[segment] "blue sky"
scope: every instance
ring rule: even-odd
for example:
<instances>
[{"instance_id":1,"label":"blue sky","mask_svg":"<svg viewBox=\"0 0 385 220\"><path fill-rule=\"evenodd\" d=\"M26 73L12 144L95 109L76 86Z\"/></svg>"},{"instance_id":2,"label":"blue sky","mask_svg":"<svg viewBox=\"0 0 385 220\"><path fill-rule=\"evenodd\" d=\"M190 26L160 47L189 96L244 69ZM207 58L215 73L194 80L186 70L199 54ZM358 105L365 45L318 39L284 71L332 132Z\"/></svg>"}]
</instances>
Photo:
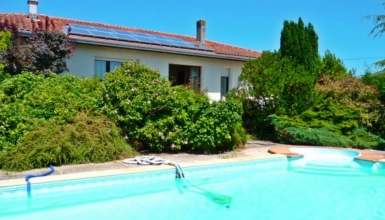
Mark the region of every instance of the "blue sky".
<instances>
[{"instance_id":1,"label":"blue sky","mask_svg":"<svg viewBox=\"0 0 385 220\"><path fill-rule=\"evenodd\" d=\"M375 38L369 34L374 24L371 20L363 19L364 15L379 14L385 14L385 9L382 5L383 0L247 0L196 0L192 1L184 0L113 0L109 1L95 0L39 0L38 13L53 16L98 22L185 35L196 36L196 20L203 19L207 20L206 39L260 51L267 50L275 50L279 49L280 34L284 20L290 20L297 21L300 16L305 23L312 23L319 37L319 51L321 55L328 49L344 62L348 69L355 69L358 75L362 74L366 68L374 62L385 58L385 36ZM0 12L27 13L28 9L27 0L0 0L1 4Z\"/></svg>"}]
</instances>

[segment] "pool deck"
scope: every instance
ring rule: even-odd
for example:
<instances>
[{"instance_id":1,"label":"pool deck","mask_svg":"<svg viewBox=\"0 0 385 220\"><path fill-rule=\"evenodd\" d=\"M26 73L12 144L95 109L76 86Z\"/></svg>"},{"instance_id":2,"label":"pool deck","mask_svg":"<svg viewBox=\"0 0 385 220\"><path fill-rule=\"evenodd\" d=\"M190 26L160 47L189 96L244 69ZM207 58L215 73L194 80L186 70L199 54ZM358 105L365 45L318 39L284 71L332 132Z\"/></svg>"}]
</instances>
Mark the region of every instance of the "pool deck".
<instances>
[{"instance_id":1,"label":"pool deck","mask_svg":"<svg viewBox=\"0 0 385 220\"><path fill-rule=\"evenodd\" d=\"M356 159L374 162L382 161L385 162L385 154L370 150L362 150L350 148L346 148L326 147L322 147L323 148L329 149L344 150L351 150L360 152L361 154L360 156L356 158ZM321 148L321 147L307 146L274 146L269 148L268 152L274 154L281 154L285 155L290 158L295 157L302 157L302 155L297 153L292 152L288 149L293 148Z\"/></svg>"},{"instance_id":2,"label":"pool deck","mask_svg":"<svg viewBox=\"0 0 385 220\"><path fill-rule=\"evenodd\" d=\"M163 154L153 155L161 158L178 163L182 168L210 165L240 162L254 160L261 160L280 157L301 157L302 155L295 153L289 151L289 148L314 148L314 146L281 145L270 142L258 141L248 142L246 148L236 150L232 152L223 153L218 155L198 155L182 153L178 154ZM129 164L125 164L121 161L115 161L113 162L98 164L86 164L55 167L55 171L52 175L41 178L34 178L29 181L32 183L39 183L70 180L105 176L131 174L142 172L146 172L176 169L172 166L164 165L158 166ZM38 174L46 172L48 168L44 169L38 169L16 173L10 173L0 172L0 187L17 186L26 184L24 177L29 174ZM385 153L368 150L362 150L345 148L323 147L324 148L343 150L351 150L358 151L362 154L358 159L375 162L381 161L385 163Z\"/></svg>"},{"instance_id":3,"label":"pool deck","mask_svg":"<svg viewBox=\"0 0 385 220\"><path fill-rule=\"evenodd\" d=\"M41 178L36 178L30 179L31 184L40 183L71 180L106 176L130 174L144 172L148 172L166 170L172 170L176 168L168 165L148 165L126 164L122 163L122 161L117 161L113 162L100 164L89 164L55 167L55 172L51 175ZM280 154L271 154L266 151L274 144L258 145L249 144L248 147L232 152L224 153L217 155L204 155L184 154L184 153L169 155L153 155L155 156L178 163L183 168L230 163L255 160L262 160L287 156ZM45 172L49 169L38 169L17 173L6 174L0 172L0 187L16 186L25 185L26 183L24 177L29 174L37 174Z\"/></svg>"}]
</instances>

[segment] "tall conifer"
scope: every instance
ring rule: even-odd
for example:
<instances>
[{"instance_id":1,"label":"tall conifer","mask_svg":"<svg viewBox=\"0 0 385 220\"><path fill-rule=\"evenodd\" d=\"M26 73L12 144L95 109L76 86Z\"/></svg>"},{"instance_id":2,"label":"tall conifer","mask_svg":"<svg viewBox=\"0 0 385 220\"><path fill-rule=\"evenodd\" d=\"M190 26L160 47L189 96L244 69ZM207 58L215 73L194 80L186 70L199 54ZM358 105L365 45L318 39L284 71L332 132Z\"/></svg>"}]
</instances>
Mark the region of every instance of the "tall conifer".
<instances>
[{"instance_id":1,"label":"tall conifer","mask_svg":"<svg viewBox=\"0 0 385 220\"><path fill-rule=\"evenodd\" d=\"M280 51L281 55L288 58L293 61L297 65L301 65L312 74L316 75L316 70L318 60L319 62L318 45L318 37L316 33L312 24L305 25L301 18L299 18L297 23L290 21L284 21L284 26L281 32Z\"/></svg>"}]
</instances>

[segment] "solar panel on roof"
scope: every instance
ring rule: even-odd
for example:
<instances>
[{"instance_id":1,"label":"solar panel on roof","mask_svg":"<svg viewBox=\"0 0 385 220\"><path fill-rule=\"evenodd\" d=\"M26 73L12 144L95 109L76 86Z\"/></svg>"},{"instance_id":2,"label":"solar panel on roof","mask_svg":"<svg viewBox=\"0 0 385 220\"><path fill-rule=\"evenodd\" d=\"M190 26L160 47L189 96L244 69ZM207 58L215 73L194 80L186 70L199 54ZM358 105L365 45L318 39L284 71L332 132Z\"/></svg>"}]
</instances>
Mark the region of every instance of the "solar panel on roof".
<instances>
[{"instance_id":1,"label":"solar panel on roof","mask_svg":"<svg viewBox=\"0 0 385 220\"><path fill-rule=\"evenodd\" d=\"M93 36L95 36L88 30L84 29L80 29L71 27L69 31L69 33L75 33L80 35Z\"/></svg>"},{"instance_id":2,"label":"solar panel on roof","mask_svg":"<svg viewBox=\"0 0 385 220\"><path fill-rule=\"evenodd\" d=\"M127 34L128 31L116 30L112 30L115 32L119 34Z\"/></svg>"},{"instance_id":3,"label":"solar panel on roof","mask_svg":"<svg viewBox=\"0 0 385 220\"><path fill-rule=\"evenodd\" d=\"M151 43L156 43L154 40L148 37L144 36L138 36L136 37L140 42Z\"/></svg>"},{"instance_id":4,"label":"solar panel on roof","mask_svg":"<svg viewBox=\"0 0 385 220\"><path fill-rule=\"evenodd\" d=\"M89 31L90 32L96 37L99 37L113 39L118 39L118 37L114 36L114 34L106 32L98 31L91 31L93 30Z\"/></svg>"},{"instance_id":5,"label":"solar panel on roof","mask_svg":"<svg viewBox=\"0 0 385 220\"><path fill-rule=\"evenodd\" d=\"M197 47L203 50L209 50L214 51L212 49L206 46L202 45L197 45Z\"/></svg>"},{"instance_id":6,"label":"solar panel on roof","mask_svg":"<svg viewBox=\"0 0 385 220\"><path fill-rule=\"evenodd\" d=\"M186 42L186 41L176 38L169 38L169 40L177 42Z\"/></svg>"},{"instance_id":7,"label":"solar panel on roof","mask_svg":"<svg viewBox=\"0 0 385 220\"><path fill-rule=\"evenodd\" d=\"M105 28L99 27L94 27L92 28L96 31L105 32L107 32L118 33L116 32L112 29Z\"/></svg>"},{"instance_id":8,"label":"solar panel on roof","mask_svg":"<svg viewBox=\"0 0 385 220\"><path fill-rule=\"evenodd\" d=\"M89 30L94 30L94 28L90 26L77 24L70 24L69 26L72 28L82 29Z\"/></svg>"},{"instance_id":9,"label":"solar panel on roof","mask_svg":"<svg viewBox=\"0 0 385 220\"><path fill-rule=\"evenodd\" d=\"M162 39L156 39L157 43L158 42L160 43L158 44L165 45L177 46L177 44L176 44L171 41L166 40Z\"/></svg>"},{"instance_id":10,"label":"solar panel on roof","mask_svg":"<svg viewBox=\"0 0 385 220\"><path fill-rule=\"evenodd\" d=\"M173 41L173 43L174 43L181 46L188 46L195 45L188 42Z\"/></svg>"},{"instance_id":11,"label":"solar panel on roof","mask_svg":"<svg viewBox=\"0 0 385 220\"><path fill-rule=\"evenodd\" d=\"M178 38L172 37L163 36L152 34L134 32L128 31L109 29L110 28L95 27L86 25L74 24L70 24L69 34L79 35L86 36L97 37L109 39L120 40L143 43L161 45L174 47L191 49L207 51L214 51L210 48L205 46L191 43Z\"/></svg>"},{"instance_id":12,"label":"solar panel on roof","mask_svg":"<svg viewBox=\"0 0 385 220\"><path fill-rule=\"evenodd\" d=\"M113 34L118 37L118 39L122 40L133 41L139 41L138 39L131 35L123 34L122 34L116 33L118 34Z\"/></svg>"},{"instance_id":13,"label":"solar panel on roof","mask_svg":"<svg viewBox=\"0 0 385 220\"><path fill-rule=\"evenodd\" d=\"M170 39L170 37L161 36L157 35L156 38L157 39L162 39L163 40Z\"/></svg>"}]
</instances>

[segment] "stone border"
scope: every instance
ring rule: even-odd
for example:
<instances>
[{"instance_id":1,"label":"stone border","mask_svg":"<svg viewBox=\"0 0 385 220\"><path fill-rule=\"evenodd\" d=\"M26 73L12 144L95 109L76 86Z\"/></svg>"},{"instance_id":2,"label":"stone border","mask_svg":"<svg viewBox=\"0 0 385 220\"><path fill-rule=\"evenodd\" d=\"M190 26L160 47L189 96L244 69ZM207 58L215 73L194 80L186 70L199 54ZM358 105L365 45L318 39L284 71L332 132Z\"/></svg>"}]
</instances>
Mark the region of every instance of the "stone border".
<instances>
[{"instance_id":1,"label":"stone border","mask_svg":"<svg viewBox=\"0 0 385 220\"><path fill-rule=\"evenodd\" d=\"M356 158L356 159L368 161L372 162L376 162L385 160L385 154L379 153L374 151L366 150L362 150L350 148L346 148L328 147L307 146L275 146L270 148L269 148L268 152L274 154L281 154L285 155L289 158L298 157L302 157L303 155L289 151L289 148L322 148L340 150L352 150L360 152L361 154L360 156Z\"/></svg>"}]
</instances>

